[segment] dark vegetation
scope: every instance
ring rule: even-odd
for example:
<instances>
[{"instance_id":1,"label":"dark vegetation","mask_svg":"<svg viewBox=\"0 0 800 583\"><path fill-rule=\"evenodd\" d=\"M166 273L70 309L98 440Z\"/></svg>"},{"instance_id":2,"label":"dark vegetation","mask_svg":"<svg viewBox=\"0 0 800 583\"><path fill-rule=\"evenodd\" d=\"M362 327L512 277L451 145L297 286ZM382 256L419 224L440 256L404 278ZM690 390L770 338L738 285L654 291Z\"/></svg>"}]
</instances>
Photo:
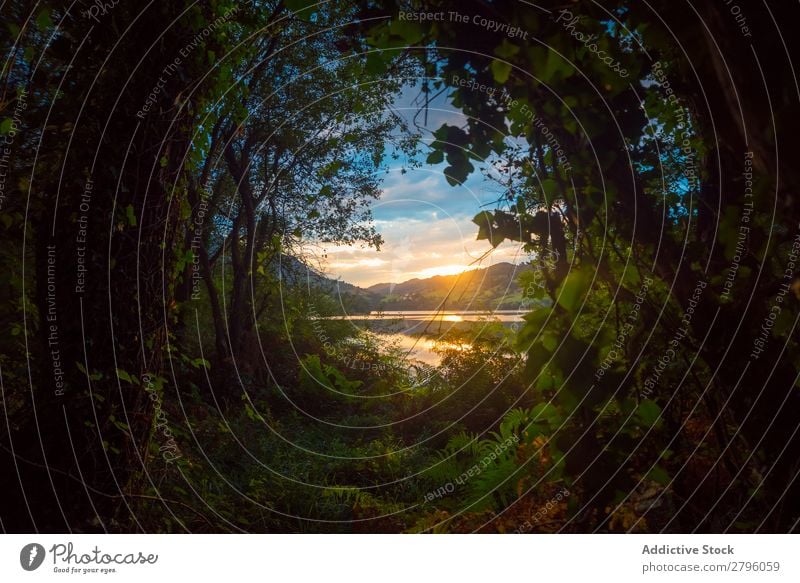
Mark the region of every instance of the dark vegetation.
<instances>
[{"instance_id":1,"label":"dark vegetation","mask_svg":"<svg viewBox=\"0 0 800 583\"><path fill-rule=\"evenodd\" d=\"M5 531L534 532L719 531L794 531L799 521L798 264L798 90L789 58L798 53L796 4L747 5L748 39L723 3L638 2L568 3L582 30L629 73L623 77L573 36L557 18L564 3L537 2L551 14L517 1L334 2L191 2L120 3L95 19L55 2L12 1L2 7L0 99L3 169L0 215L0 375L4 427L0 441L0 523ZM411 368L401 355L342 321L321 319L342 309L335 292L308 283L299 259L314 245L354 243L381 246L369 214L387 164L412 164L419 149L457 185L482 165L492 166L503 195L494 209L475 209L475 234L495 246L508 239L524 243L534 259L515 284L510 303L525 299L531 310L518 330L490 324L450 335L438 369ZM442 126L431 143L420 142L389 105L411 78L428 97L450 90L452 105L472 117L465 127ZM397 10L454 11L519 26L537 39L523 42L472 23L408 21ZM506 100L456 84L453 75L505 90ZM354 311L369 307L358 291L349 288ZM411 308L400 300L385 301L385 307Z\"/></svg>"}]
</instances>

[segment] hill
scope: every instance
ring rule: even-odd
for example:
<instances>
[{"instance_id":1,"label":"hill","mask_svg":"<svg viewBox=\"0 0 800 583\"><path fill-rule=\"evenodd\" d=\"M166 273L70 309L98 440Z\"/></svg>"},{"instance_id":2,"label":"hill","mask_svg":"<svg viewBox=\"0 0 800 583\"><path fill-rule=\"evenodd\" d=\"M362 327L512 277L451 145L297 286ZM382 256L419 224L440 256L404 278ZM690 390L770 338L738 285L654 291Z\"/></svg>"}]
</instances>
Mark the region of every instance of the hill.
<instances>
[{"instance_id":1,"label":"hill","mask_svg":"<svg viewBox=\"0 0 800 583\"><path fill-rule=\"evenodd\" d=\"M448 309L473 310L517 309L522 302L522 291L516 283L517 276L521 273L533 269L529 264L516 265L504 262L487 267L471 270L455 275L439 276L423 279L416 278L400 283L380 283L366 288L377 300L377 309L390 310L428 310L440 308Z\"/></svg>"},{"instance_id":2,"label":"hill","mask_svg":"<svg viewBox=\"0 0 800 583\"><path fill-rule=\"evenodd\" d=\"M313 290L328 296L333 300L333 305L339 307L335 310L337 314L342 313L354 314L367 313L377 308L380 298L371 292L358 286L336 279L331 279L306 263L299 259L288 255L282 255L273 267L279 274L280 280L290 287L303 289L307 294Z\"/></svg>"},{"instance_id":3,"label":"hill","mask_svg":"<svg viewBox=\"0 0 800 583\"><path fill-rule=\"evenodd\" d=\"M493 310L518 309L522 303L522 291L516 280L520 274L533 268L528 264L499 263L486 268L479 268L453 275L411 279L400 283L380 283L364 288L343 281L330 278L297 259L283 256L280 268L282 280L287 284L316 290L332 298L337 306L342 306L344 313L366 313L373 310Z\"/></svg>"}]
</instances>

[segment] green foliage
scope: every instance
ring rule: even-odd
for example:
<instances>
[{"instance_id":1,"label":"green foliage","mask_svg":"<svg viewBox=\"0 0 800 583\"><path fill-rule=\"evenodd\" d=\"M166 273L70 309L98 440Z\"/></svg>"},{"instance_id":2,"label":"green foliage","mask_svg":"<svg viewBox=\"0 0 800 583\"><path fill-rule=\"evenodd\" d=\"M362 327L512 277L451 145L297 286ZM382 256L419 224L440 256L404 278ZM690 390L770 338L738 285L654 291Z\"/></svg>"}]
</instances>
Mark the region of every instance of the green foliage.
<instances>
[{"instance_id":1,"label":"green foliage","mask_svg":"<svg viewBox=\"0 0 800 583\"><path fill-rule=\"evenodd\" d=\"M589 290L592 283L593 275L586 270L576 269L572 269L560 286L556 295L556 301L561 307L570 312L576 312L582 305L586 294Z\"/></svg>"},{"instance_id":2,"label":"green foliage","mask_svg":"<svg viewBox=\"0 0 800 583\"><path fill-rule=\"evenodd\" d=\"M798 357L794 325L800 309L796 263L797 180L791 164L779 166L770 143L781 143L791 161L796 116L785 90L763 97L750 87L763 74L770 87L794 87L792 78L774 68L785 48L765 36L758 45L764 70L748 70L751 59L723 68L706 46L710 33L726 55L741 50L741 39L725 35L714 8L703 7L703 28L686 21L683 7L664 4L658 18L686 26L679 47L642 2L572 3L582 34L597 41L583 44L556 19L506 0L491 3L509 26L536 33L541 43L521 43L495 31L448 21L421 23L398 18L398 3L320 3L305 0L251 4L224 2L113 7L100 27L87 18L64 18L63 9L11 1L3 28L13 36L0 103L0 131L9 149L0 226L7 243L0 250L0 370L8 429L30 469L23 477L39 489L46 476L85 528L98 513L122 530L116 499L91 509L71 479L77 470L94 492L128 489L144 529L162 531L471 530L511 507L535 511L557 485L576 489L556 520L588 530L712 528L735 510L737 527L759 529L758 511L780 528L797 522L784 498L793 478L774 458L794 437ZM502 191L495 206L475 214L476 237L495 249L507 241L519 242L534 260L502 298L495 271L442 279L422 291L385 296L382 307L405 307L468 296L471 307L530 307L518 332L488 321L438 338L439 366L426 368L332 315L372 307L357 291L334 297L304 261L309 244L382 246L370 209L381 193L379 177L395 154L415 155L419 139L393 110L395 96L421 77L426 98L440 90L467 122L435 129L427 158L454 187L486 169ZM92 285L76 286L77 231L86 220ZM454 72L496 89L493 96L453 83ZM181 67L137 114L178 54ZM90 176L97 185L87 219L80 214ZM775 349L756 359L753 335ZM486 4L468 1L458 10L479 14ZM200 35L203 44L185 56L186 41ZM445 11L452 3L430 0L423 8ZM97 119L107 120L107 139L98 141ZM55 320L61 333L58 352L50 345ZM56 508L38 510L52 530ZM174 34L155 37L164 22L172 23ZM507 527L528 520L510 510ZM730 114L731 94L747 105ZM755 178L742 173L745 150ZM70 437L38 430L64 426ZM564 3L546 2L541 6L556 14ZM109 54L129 68L105 66ZM613 69L593 46L620 65Z\"/></svg>"},{"instance_id":3,"label":"green foliage","mask_svg":"<svg viewBox=\"0 0 800 583\"><path fill-rule=\"evenodd\" d=\"M308 390L313 390L319 387L347 395L351 395L355 394L357 389L362 385L362 381L349 381L345 377L336 367L326 364L322 364L318 355L313 354L307 356L301 360L301 368L303 372L301 376L301 380L302 386Z\"/></svg>"}]
</instances>

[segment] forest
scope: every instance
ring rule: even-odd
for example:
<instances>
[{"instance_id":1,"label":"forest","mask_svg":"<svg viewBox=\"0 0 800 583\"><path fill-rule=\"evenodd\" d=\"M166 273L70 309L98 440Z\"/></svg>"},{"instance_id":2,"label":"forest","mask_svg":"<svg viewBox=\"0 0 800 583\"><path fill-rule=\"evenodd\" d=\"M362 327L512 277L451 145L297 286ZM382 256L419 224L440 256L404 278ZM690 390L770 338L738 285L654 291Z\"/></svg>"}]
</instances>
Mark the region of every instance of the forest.
<instances>
[{"instance_id":1,"label":"forest","mask_svg":"<svg viewBox=\"0 0 800 583\"><path fill-rule=\"evenodd\" d=\"M12 533L786 533L799 531L800 317L800 88L794 66L800 8L791 2L432 0L242 0L75 2L9 0L0 7L3 66L0 75L0 492L0 531ZM433 311L414 336L392 319L392 334L406 333L410 348L391 343L382 310ZM459 235L440 236L435 223L411 217L422 207L466 217ZM451 248L481 250L470 265L422 264L422 259ZM391 280L379 271L401 231L412 233ZM373 257L351 281L337 271L346 257Z\"/></svg>"}]
</instances>

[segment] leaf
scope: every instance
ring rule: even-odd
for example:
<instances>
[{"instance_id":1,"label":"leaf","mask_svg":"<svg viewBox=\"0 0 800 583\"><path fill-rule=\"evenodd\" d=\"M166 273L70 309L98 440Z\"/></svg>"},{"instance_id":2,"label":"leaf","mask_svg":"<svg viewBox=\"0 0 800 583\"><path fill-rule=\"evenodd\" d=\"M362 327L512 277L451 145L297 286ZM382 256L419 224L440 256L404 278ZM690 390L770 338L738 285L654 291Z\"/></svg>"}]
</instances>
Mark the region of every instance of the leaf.
<instances>
[{"instance_id":1,"label":"leaf","mask_svg":"<svg viewBox=\"0 0 800 583\"><path fill-rule=\"evenodd\" d=\"M553 405L549 403L540 403L531 410L531 416L534 421L546 421L551 427L555 427L561 423L561 415L558 409Z\"/></svg>"},{"instance_id":2,"label":"leaf","mask_svg":"<svg viewBox=\"0 0 800 583\"><path fill-rule=\"evenodd\" d=\"M389 27L390 33L401 38L409 45L415 45L423 39L424 34L418 22L398 19L392 22Z\"/></svg>"},{"instance_id":3,"label":"leaf","mask_svg":"<svg viewBox=\"0 0 800 583\"><path fill-rule=\"evenodd\" d=\"M254 421L264 422L265 421L262 415L249 404L250 403L245 402L245 411L248 418Z\"/></svg>"},{"instance_id":4,"label":"leaf","mask_svg":"<svg viewBox=\"0 0 800 583\"><path fill-rule=\"evenodd\" d=\"M493 220L493 213L489 211L483 211L473 216L472 222L479 226L479 227L487 224L491 224Z\"/></svg>"},{"instance_id":5,"label":"leaf","mask_svg":"<svg viewBox=\"0 0 800 583\"><path fill-rule=\"evenodd\" d=\"M784 309L777 317L771 332L774 337L788 337L794 323L795 316L791 311Z\"/></svg>"},{"instance_id":6,"label":"leaf","mask_svg":"<svg viewBox=\"0 0 800 583\"><path fill-rule=\"evenodd\" d=\"M661 467L656 465L649 471L646 477L650 480L654 481L662 485L666 486L669 482L670 478L666 470Z\"/></svg>"},{"instance_id":7,"label":"leaf","mask_svg":"<svg viewBox=\"0 0 800 583\"><path fill-rule=\"evenodd\" d=\"M445 142L444 147L451 146L457 146L461 147L466 146L469 142L469 135L462 129L458 127L445 124L444 123L434 134L438 141ZM450 156L457 152L463 156L464 156L463 152L461 148L450 148L450 152L447 154Z\"/></svg>"},{"instance_id":8,"label":"leaf","mask_svg":"<svg viewBox=\"0 0 800 583\"><path fill-rule=\"evenodd\" d=\"M123 381L133 384L136 382L134 380L125 370L119 369L117 367L116 371L118 378Z\"/></svg>"},{"instance_id":9,"label":"leaf","mask_svg":"<svg viewBox=\"0 0 800 583\"><path fill-rule=\"evenodd\" d=\"M541 73L543 80L548 83L569 77L572 73L573 69L569 62L555 51L551 51L548 52L544 69Z\"/></svg>"},{"instance_id":10,"label":"leaf","mask_svg":"<svg viewBox=\"0 0 800 583\"><path fill-rule=\"evenodd\" d=\"M518 53L521 49L516 45L510 43L508 39L503 39L502 43L494 49L494 54L504 60L510 59L510 58Z\"/></svg>"},{"instance_id":11,"label":"leaf","mask_svg":"<svg viewBox=\"0 0 800 583\"><path fill-rule=\"evenodd\" d=\"M558 183L552 178L546 178L541 181L541 185L545 198L545 202L551 204L557 199L560 192L558 187Z\"/></svg>"},{"instance_id":12,"label":"leaf","mask_svg":"<svg viewBox=\"0 0 800 583\"><path fill-rule=\"evenodd\" d=\"M507 63L507 62L495 59L489 66L495 81L500 84L504 84L509 78L512 68L511 64Z\"/></svg>"},{"instance_id":13,"label":"leaf","mask_svg":"<svg viewBox=\"0 0 800 583\"><path fill-rule=\"evenodd\" d=\"M559 288L556 302L566 310L572 312L578 309L582 303L583 298L591 286L591 279L590 274L576 268L569 273Z\"/></svg>"},{"instance_id":14,"label":"leaf","mask_svg":"<svg viewBox=\"0 0 800 583\"><path fill-rule=\"evenodd\" d=\"M463 178L460 179L459 177L465 177L463 172L451 165L446 167L444 171L444 175L449 185L454 186L458 186L463 182Z\"/></svg>"},{"instance_id":15,"label":"leaf","mask_svg":"<svg viewBox=\"0 0 800 583\"><path fill-rule=\"evenodd\" d=\"M387 69L387 64L383 56L383 51L376 50L369 53L366 58L365 69L369 76L379 76L384 74Z\"/></svg>"},{"instance_id":16,"label":"leaf","mask_svg":"<svg viewBox=\"0 0 800 583\"><path fill-rule=\"evenodd\" d=\"M657 403L649 399L644 399L639 405L636 412L636 416L643 426L652 427L659 421L661 413L661 409Z\"/></svg>"},{"instance_id":17,"label":"leaf","mask_svg":"<svg viewBox=\"0 0 800 583\"><path fill-rule=\"evenodd\" d=\"M203 367L207 369L211 368L210 362L208 360L201 358L197 358L192 361L192 365L196 368Z\"/></svg>"},{"instance_id":18,"label":"leaf","mask_svg":"<svg viewBox=\"0 0 800 583\"><path fill-rule=\"evenodd\" d=\"M296 16L304 20L309 20L314 11L313 7L318 3L314 0L285 0L285 7L295 13Z\"/></svg>"},{"instance_id":19,"label":"leaf","mask_svg":"<svg viewBox=\"0 0 800 583\"><path fill-rule=\"evenodd\" d=\"M435 150L429 154L425 162L428 164L434 165L442 163L444 159L444 154L442 150Z\"/></svg>"},{"instance_id":20,"label":"leaf","mask_svg":"<svg viewBox=\"0 0 800 583\"><path fill-rule=\"evenodd\" d=\"M44 9L37 15L36 19L36 23L40 30L46 30L52 27L53 24L50 15L50 9Z\"/></svg>"},{"instance_id":21,"label":"leaf","mask_svg":"<svg viewBox=\"0 0 800 583\"><path fill-rule=\"evenodd\" d=\"M496 223L495 216L491 211L483 211L476 215L472 220L479 228L477 240L487 240L491 243L493 247L497 247L505 239Z\"/></svg>"},{"instance_id":22,"label":"leaf","mask_svg":"<svg viewBox=\"0 0 800 583\"><path fill-rule=\"evenodd\" d=\"M137 226L137 220L135 215L134 210L132 205L128 205L126 208L126 218L129 225L134 227Z\"/></svg>"},{"instance_id":23,"label":"leaf","mask_svg":"<svg viewBox=\"0 0 800 583\"><path fill-rule=\"evenodd\" d=\"M4 135L8 133L11 129L13 123L11 118L7 118L0 122L0 134Z\"/></svg>"},{"instance_id":24,"label":"leaf","mask_svg":"<svg viewBox=\"0 0 800 583\"><path fill-rule=\"evenodd\" d=\"M558 344L558 338L553 334L544 334L541 339L541 342L544 347L551 352L554 351Z\"/></svg>"}]
</instances>

